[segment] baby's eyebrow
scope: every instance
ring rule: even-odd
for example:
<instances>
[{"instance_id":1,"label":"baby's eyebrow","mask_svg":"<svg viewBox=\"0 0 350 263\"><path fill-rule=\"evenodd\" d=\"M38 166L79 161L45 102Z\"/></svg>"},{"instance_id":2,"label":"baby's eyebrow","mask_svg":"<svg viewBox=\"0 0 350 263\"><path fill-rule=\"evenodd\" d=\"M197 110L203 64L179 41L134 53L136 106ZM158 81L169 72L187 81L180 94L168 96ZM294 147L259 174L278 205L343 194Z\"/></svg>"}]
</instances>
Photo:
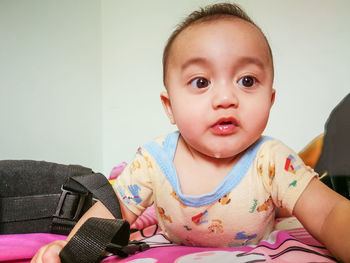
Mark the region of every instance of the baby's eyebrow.
<instances>
[{"instance_id":1,"label":"baby's eyebrow","mask_svg":"<svg viewBox=\"0 0 350 263\"><path fill-rule=\"evenodd\" d=\"M260 68L263 69L265 68L265 64L259 59L254 57L243 57L239 58L239 59L237 63L240 64L244 65L249 64L254 64Z\"/></svg>"},{"instance_id":2,"label":"baby's eyebrow","mask_svg":"<svg viewBox=\"0 0 350 263\"><path fill-rule=\"evenodd\" d=\"M265 69L265 65L262 60L259 59L259 58L247 56L243 56L245 57L239 57L235 62L236 65L238 66L242 66L246 65L253 64L257 66L263 70ZM191 58L186 61L181 65L181 69L182 71L192 65L206 65L210 64L209 60L208 60L204 57L195 57Z\"/></svg>"},{"instance_id":3,"label":"baby's eyebrow","mask_svg":"<svg viewBox=\"0 0 350 263\"><path fill-rule=\"evenodd\" d=\"M186 69L188 67L194 64L200 64L204 65L209 63L208 62L206 58L202 57L195 57L188 59L186 62L181 65L181 69L182 71Z\"/></svg>"}]
</instances>

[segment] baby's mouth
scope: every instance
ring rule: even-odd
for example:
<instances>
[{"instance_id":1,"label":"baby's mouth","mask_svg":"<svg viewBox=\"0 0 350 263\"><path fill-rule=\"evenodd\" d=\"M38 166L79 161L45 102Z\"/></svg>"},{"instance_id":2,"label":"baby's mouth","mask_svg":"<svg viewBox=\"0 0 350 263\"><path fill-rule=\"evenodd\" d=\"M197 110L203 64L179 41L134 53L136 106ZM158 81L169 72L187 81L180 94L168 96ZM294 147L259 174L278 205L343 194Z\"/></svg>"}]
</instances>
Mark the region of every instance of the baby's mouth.
<instances>
[{"instance_id":1,"label":"baby's mouth","mask_svg":"<svg viewBox=\"0 0 350 263\"><path fill-rule=\"evenodd\" d=\"M211 128L214 134L221 135L229 135L235 133L238 127L238 122L233 118L223 118L216 122Z\"/></svg>"},{"instance_id":2,"label":"baby's mouth","mask_svg":"<svg viewBox=\"0 0 350 263\"><path fill-rule=\"evenodd\" d=\"M220 122L219 125L229 125L234 124L230 121L222 121L224 122Z\"/></svg>"}]
</instances>

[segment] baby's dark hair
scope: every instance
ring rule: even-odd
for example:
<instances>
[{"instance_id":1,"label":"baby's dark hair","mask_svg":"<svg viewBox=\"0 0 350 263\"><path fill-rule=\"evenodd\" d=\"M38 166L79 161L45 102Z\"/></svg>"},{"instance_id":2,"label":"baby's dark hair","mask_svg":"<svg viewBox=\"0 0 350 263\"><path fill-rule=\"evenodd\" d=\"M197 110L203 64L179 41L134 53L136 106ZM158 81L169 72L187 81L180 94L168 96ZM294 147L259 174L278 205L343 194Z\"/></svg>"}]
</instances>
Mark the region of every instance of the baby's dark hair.
<instances>
[{"instance_id":1,"label":"baby's dark hair","mask_svg":"<svg viewBox=\"0 0 350 263\"><path fill-rule=\"evenodd\" d=\"M168 60L172 44L176 38L183 30L192 25L198 23L210 21L220 18L229 16L241 19L253 25L260 30L266 41L271 57L271 61L273 61L271 49L266 37L262 31L252 20L246 13L243 9L240 8L237 4L227 3L220 3L216 4L210 5L193 12L182 21L176 28L170 36L164 49L163 54L163 82L166 87L166 75Z\"/></svg>"}]
</instances>

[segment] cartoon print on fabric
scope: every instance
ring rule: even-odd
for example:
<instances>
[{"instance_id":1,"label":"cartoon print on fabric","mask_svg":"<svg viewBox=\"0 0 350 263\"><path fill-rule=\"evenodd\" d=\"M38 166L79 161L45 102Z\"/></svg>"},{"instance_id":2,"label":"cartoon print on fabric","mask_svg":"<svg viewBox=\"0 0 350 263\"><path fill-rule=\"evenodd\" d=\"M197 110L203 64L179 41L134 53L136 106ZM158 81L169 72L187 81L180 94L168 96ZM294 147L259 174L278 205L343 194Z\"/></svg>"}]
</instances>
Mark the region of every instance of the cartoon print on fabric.
<instances>
[{"instance_id":1,"label":"cartoon print on fabric","mask_svg":"<svg viewBox=\"0 0 350 263\"><path fill-rule=\"evenodd\" d=\"M220 198L218 201L220 204L225 205L229 204L231 200L229 197L230 191L229 193Z\"/></svg>"},{"instance_id":2,"label":"cartoon print on fabric","mask_svg":"<svg viewBox=\"0 0 350 263\"><path fill-rule=\"evenodd\" d=\"M169 221L167 222L172 223L172 221L171 217L165 214L165 210L161 207L157 207L158 212L161 218L164 218L162 219Z\"/></svg>"},{"instance_id":3,"label":"cartoon print on fabric","mask_svg":"<svg viewBox=\"0 0 350 263\"><path fill-rule=\"evenodd\" d=\"M191 231L192 230L189 226L185 225L184 224L184 228L188 231Z\"/></svg>"},{"instance_id":4,"label":"cartoon print on fabric","mask_svg":"<svg viewBox=\"0 0 350 263\"><path fill-rule=\"evenodd\" d=\"M178 201L180 205L184 208L188 207L182 203L179 199L179 198L174 190L173 190L170 195Z\"/></svg>"},{"instance_id":5,"label":"cartoon print on fabric","mask_svg":"<svg viewBox=\"0 0 350 263\"><path fill-rule=\"evenodd\" d=\"M273 180L275 176L275 166L274 164L270 164L269 162L268 168L268 172L269 184L272 185Z\"/></svg>"},{"instance_id":6,"label":"cartoon print on fabric","mask_svg":"<svg viewBox=\"0 0 350 263\"><path fill-rule=\"evenodd\" d=\"M254 202L251 208L250 209L249 213L253 213L255 210L256 209L258 200L256 199L254 199L253 202Z\"/></svg>"},{"instance_id":7,"label":"cartoon print on fabric","mask_svg":"<svg viewBox=\"0 0 350 263\"><path fill-rule=\"evenodd\" d=\"M273 203L271 195L263 204L257 207L257 210L258 212L267 211L272 204Z\"/></svg>"},{"instance_id":8,"label":"cartoon print on fabric","mask_svg":"<svg viewBox=\"0 0 350 263\"><path fill-rule=\"evenodd\" d=\"M128 188L132 195L127 195L125 194L125 190L123 187L119 186L117 188L118 191L121 196L122 202L129 205L130 204L130 200L132 200L137 204L139 204L142 200L139 196L139 192L140 188L138 185L134 184L135 185L129 185Z\"/></svg>"},{"instance_id":9,"label":"cartoon print on fabric","mask_svg":"<svg viewBox=\"0 0 350 263\"><path fill-rule=\"evenodd\" d=\"M212 220L210 225L209 225L208 229L210 233L222 233L224 232L222 224L222 221L218 219L213 219L215 220Z\"/></svg>"},{"instance_id":10,"label":"cartoon print on fabric","mask_svg":"<svg viewBox=\"0 0 350 263\"><path fill-rule=\"evenodd\" d=\"M132 200L137 204L139 204L142 200L139 196L139 192L141 188L136 184L132 185L129 185L128 188L130 192L131 192L133 196L132 195Z\"/></svg>"},{"instance_id":11,"label":"cartoon print on fabric","mask_svg":"<svg viewBox=\"0 0 350 263\"><path fill-rule=\"evenodd\" d=\"M295 157L291 154L286 158L285 167L283 168L287 171L292 173L295 174L297 170L299 170L301 167L301 165L299 165L295 167L294 166L294 165L296 161Z\"/></svg>"},{"instance_id":12,"label":"cartoon print on fabric","mask_svg":"<svg viewBox=\"0 0 350 263\"><path fill-rule=\"evenodd\" d=\"M242 240L242 241L241 245L243 246L247 246L251 240L257 237L257 234L247 235L245 231L241 231L241 232L236 233L235 240Z\"/></svg>"},{"instance_id":13,"label":"cartoon print on fabric","mask_svg":"<svg viewBox=\"0 0 350 263\"><path fill-rule=\"evenodd\" d=\"M268 167L268 171L269 185L272 185L273 180L275 176L275 164L271 163L269 163ZM264 155L260 155L259 158L261 159L260 163L261 162L257 169L258 174L261 176L263 176L263 163Z\"/></svg>"},{"instance_id":14,"label":"cartoon print on fabric","mask_svg":"<svg viewBox=\"0 0 350 263\"><path fill-rule=\"evenodd\" d=\"M297 183L297 180L295 180L291 182L288 186L289 187L294 186L292 187L296 187Z\"/></svg>"},{"instance_id":15,"label":"cartoon print on fabric","mask_svg":"<svg viewBox=\"0 0 350 263\"><path fill-rule=\"evenodd\" d=\"M258 173L261 177L263 174L263 168L261 163L258 168Z\"/></svg>"},{"instance_id":16,"label":"cartoon print on fabric","mask_svg":"<svg viewBox=\"0 0 350 263\"><path fill-rule=\"evenodd\" d=\"M130 204L130 201L131 197L126 196L124 188L123 188L120 186L118 186L117 189L120 195L121 195L122 201L124 203L128 205Z\"/></svg>"},{"instance_id":17,"label":"cartoon print on fabric","mask_svg":"<svg viewBox=\"0 0 350 263\"><path fill-rule=\"evenodd\" d=\"M147 163L148 168L153 168L152 163L150 160L149 156L145 156L145 159Z\"/></svg>"},{"instance_id":18,"label":"cartoon print on fabric","mask_svg":"<svg viewBox=\"0 0 350 263\"><path fill-rule=\"evenodd\" d=\"M258 166L258 171L257 171L260 176L264 175L263 174L263 168L262 163ZM262 160L259 160L259 162L263 162L264 156L265 155L260 155L259 158L260 159Z\"/></svg>"},{"instance_id":19,"label":"cartoon print on fabric","mask_svg":"<svg viewBox=\"0 0 350 263\"><path fill-rule=\"evenodd\" d=\"M192 217L192 221L197 225L204 224L202 223L207 223L208 221L209 220L204 220L204 216L205 218L208 214L208 212L206 209L204 212L200 213L197 215Z\"/></svg>"},{"instance_id":20,"label":"cartoon print on fabric","mask_svg":"<svg viewBox=\"0 0 350 263\"><path fill-rule=\"evenodd\" d=\"M131 164L130 168L130 172L133 173L138 169L142 166L141 165L139 161L137 160L136 160Z\"/></svg>"}]
</instances>

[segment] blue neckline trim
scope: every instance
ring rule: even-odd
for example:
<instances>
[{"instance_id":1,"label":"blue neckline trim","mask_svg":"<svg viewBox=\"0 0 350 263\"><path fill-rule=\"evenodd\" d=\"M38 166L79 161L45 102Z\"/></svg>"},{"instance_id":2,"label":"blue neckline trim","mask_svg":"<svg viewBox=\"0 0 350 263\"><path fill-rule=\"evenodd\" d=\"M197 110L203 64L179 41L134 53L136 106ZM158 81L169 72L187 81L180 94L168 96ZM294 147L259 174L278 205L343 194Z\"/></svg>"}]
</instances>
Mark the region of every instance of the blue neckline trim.
<instances>
[{"instance_id":1,"label":"blue neckline trim","mask_svg":"<svg viewBox=\"0 0 350 263\"><path fill-rule=\"evenodd\" d=\"M237 186L247 172L257 153L263 142L273 139L269 137L262 137L256 141L253 145L251 145L240 159L220 184L212 192L198 196L184 195L181 191L176 170L173 162L178 140L180 133L177 131L168 135L161 146L157 143L153 141L143 146L154 158L157 162L160 168L172 186L176 194L182 203L188 206L197 207L208 205L221 198Z\"/></svg>"}]
</instances>

